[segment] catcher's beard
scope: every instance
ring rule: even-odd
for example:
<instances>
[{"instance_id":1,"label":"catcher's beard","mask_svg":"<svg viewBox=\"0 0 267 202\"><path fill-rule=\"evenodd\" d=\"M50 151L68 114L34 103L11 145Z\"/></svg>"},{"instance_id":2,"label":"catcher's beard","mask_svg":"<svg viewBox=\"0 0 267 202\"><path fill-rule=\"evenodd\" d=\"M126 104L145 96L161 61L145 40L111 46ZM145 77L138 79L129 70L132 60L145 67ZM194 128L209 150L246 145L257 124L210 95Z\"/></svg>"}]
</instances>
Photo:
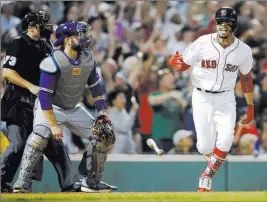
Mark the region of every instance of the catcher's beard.
<instances>
[{"instance_id":1,"label":"catcher's beard","mask_svg":"<svg viewBox=\"0 0 267 202\"><path fill-rule=\"evenodd\" d=\"M78 42L78 44L73 40L75 39L71 39L71 48L76 51L77 51L77 52L82 50L80 45Z\"/></svg>"}]
</instances>

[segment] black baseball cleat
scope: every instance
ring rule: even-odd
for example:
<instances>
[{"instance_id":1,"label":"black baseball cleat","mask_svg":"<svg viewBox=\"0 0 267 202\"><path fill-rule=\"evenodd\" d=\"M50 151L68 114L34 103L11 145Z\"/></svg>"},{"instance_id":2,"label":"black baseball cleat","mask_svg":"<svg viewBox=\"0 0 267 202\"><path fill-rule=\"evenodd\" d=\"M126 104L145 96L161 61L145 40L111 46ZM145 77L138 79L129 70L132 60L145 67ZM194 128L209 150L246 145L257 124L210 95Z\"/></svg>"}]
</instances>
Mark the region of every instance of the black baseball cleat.
<instances>
[{"instance_id":1,"label":"black baseball cleat","mask_svg":"<svg viewBox=\"0 0 267 202\"><path fill-rule=\"evenodd\" d=\"M9 185L5 183L2 182L1 185L1 193L12 193L13 192L13 188Z\"/></svg>"},{"instance_id":2,"label":"black baseball cleat","mask_svg":"<svg viewBox=\"0 0 267 202\"><path fill-rule=\"evenodd\" d=\"M80 186L78 187L74 187L76 186L72 185L68 187L62 189L61 192L80 192Z\"/></svg>"},{"instance_id":3,"label":"black baseball cleat","mask_svg":"<svg viewBox=\"0 0 267 202\"><path fill-rule=\"evenodd\" d=\"M81 191L84 192L92 193L97 192L110 192L118 189L116 188L118 187L110 185L104 182L100 181L98 184L92 185L89 186L86 181L87 181L85 177L82 181L81 186Z\"/></svg>"}]
</instances>

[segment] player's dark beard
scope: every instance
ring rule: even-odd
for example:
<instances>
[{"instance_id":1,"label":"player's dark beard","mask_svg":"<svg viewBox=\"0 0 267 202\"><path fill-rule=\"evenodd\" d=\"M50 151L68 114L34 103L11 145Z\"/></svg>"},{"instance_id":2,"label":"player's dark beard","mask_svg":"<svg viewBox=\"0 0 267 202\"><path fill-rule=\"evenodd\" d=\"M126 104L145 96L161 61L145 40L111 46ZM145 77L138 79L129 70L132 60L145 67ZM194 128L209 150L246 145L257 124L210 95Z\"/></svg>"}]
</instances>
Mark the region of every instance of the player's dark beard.
<instances>
[{"instance_id":1,"label":"player's dark beard","mask_svg":"<svg viewBox=\"0 0 267 202\"><path fill-rule=\"evenodd\" d=\"M225 36L218 34L219 38L224 39L224 40L228 39L228 37L232 34L232 30L231 32L232 29L230 31L228 26L224 27L228 30L228 35Z\"/></svg>"},{"instance_id":2,"label":"player's dark beard","mask_svg":"<svg viewBox=\"0 0 267 202\"><path fill-rule=\"evenodd\" d=\"M81 49L80 45L74 44L72 44L72 49L76 51L81 51Z\"/></svg>"},{"instance_id":3,"label":"player's dark beard","mask_svg":"<svg viewBox=\"0 0 267 202\"><path fill-rule=\"evenodd\" d=\"M219 38L223 39L227 39L229 36L230 35L224 36L219 35L218 34Z\"/></svg>"}]
</instances>

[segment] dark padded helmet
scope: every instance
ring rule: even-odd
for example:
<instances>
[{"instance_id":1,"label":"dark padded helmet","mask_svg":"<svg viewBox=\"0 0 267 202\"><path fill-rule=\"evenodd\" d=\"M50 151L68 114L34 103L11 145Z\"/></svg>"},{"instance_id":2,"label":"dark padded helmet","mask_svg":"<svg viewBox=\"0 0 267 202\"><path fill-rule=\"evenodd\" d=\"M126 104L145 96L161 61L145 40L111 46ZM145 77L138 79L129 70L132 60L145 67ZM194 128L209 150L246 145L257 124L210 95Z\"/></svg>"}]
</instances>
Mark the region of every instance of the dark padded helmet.
<instances>
[{"instance_id":1,"label":"dark padded helmet","mask_svg":"<svg viewBox=\"0 0 267 202\"><path fill-rule=\"evenodd\" d=\"M221 21L230 21L234 24L230 27L232 28L232 32L233 30L234 32L237 27L237 14L235 10L233 8L229 7L222 7L217 10L215 15L215 19L217 23Z\"/></svg>"},{"instance_id":2,"label":"dark padded helmet","mask_svg":"<svg viewBox=\"0 0 267 202\"><path fill-rule=\"evenodd\" d=\"M23 32L25 32L28 28L30 26L34 26L39 25L40 27L40 31L45 30L47 28L48 22L50 18L50 16L44 11L39 10L37 11L32 11L27 14L22 20L21 24Z\"/></svg>"}]
</instances>

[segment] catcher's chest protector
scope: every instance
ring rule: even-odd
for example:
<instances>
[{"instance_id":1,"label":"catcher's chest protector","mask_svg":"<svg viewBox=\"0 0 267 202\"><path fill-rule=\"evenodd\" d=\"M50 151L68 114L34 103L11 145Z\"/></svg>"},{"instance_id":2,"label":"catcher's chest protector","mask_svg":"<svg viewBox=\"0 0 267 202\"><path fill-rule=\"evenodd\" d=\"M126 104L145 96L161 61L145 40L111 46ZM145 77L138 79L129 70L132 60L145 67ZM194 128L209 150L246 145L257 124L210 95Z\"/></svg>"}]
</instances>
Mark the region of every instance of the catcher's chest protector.
<instances>
[{"instance_id":1,"label":"catcher's chest protector","mask_svg":"<svg viewBox=\"0 0 267 202\"><path fill-rule=\"evenodd\" d=\"M81 99L88 79L94 67L94 61L93 56L89 53L84 53L79 55L80 64L73 64L67 56L62 52L62 51L58 50L54 52L54 57L57 62L60 69L60 74L59 74L57 82L53 96L53 104L54 104L64 109L70 109L74 108Z\"/></svg>"}]
</instances>

